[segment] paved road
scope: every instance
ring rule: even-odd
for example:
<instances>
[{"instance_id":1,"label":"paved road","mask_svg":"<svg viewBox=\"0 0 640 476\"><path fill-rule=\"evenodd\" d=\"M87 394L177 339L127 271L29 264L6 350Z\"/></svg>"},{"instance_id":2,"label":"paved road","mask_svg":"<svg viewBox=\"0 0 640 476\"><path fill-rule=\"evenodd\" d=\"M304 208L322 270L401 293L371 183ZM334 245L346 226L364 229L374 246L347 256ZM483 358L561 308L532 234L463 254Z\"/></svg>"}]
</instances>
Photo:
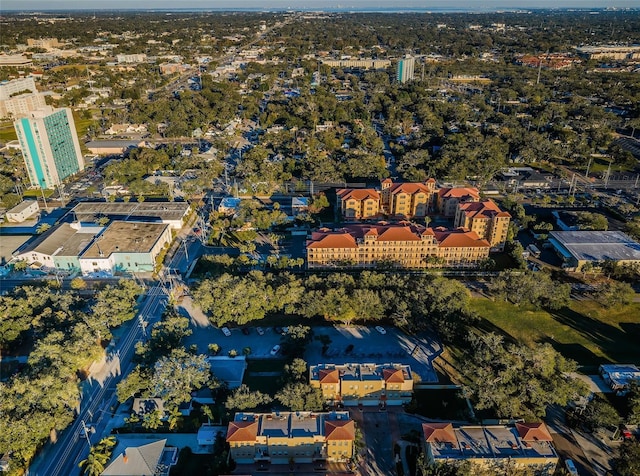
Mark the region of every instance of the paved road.
<instances>
[{"instance_id":1,"label":"paved road","mask_svg":"<svg viewBox=\"0 0 640 476\"><path fill-rule=\"evenodd\" d=\"M89 442L79 434L84 423L95 428L95 432L90 434L89 440L93 445L103 437L112 410L116 405L115 386L133 367L132 358L134 354L135 343L144 338L146 328L158 321L167 304L168 298L163 287L157 285L149 289L137 319L130 321L116 344L108 353L107 364L111 370L101 383L87 380L83 386L83 393L76 420L60 434L55 444L48 443L29 467L29 475L34 476L74 476L80 473L78 463L88 456ZM145 320L146 326L141 325L141 318Z\"/></svg>"}]
</instances>

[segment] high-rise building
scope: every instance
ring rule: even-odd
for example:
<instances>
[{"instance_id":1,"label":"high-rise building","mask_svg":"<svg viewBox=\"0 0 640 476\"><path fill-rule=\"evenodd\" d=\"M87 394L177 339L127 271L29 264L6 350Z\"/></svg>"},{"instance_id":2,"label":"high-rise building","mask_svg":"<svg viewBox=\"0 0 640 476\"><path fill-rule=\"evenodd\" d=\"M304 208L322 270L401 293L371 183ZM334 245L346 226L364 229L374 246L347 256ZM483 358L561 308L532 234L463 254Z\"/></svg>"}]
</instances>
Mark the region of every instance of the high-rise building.
<instances>
[{"instance_id":1,"label":"high-rise building","mask_svg":"<svg viewBox=\"0 0 640 476\"><path fill-rule=\"evenodd\" d=\"M0 82L0 118L12 116L17 117L42 107L46 106L45 98L44 94L38 92L33 77L26 77L13 80Z\"/></svg>"},{"instance_id":2,"label":"high-rise building","mask_svg":"<svg viewBox=\"0 0 640 476\"><path fill-rule=\"evenodd\" d=\"M84 169L84 162L76 132L71 110L67 108L54 109L48 106L29 113L15 121L14 125L23 154L31 184L41 188L53 188L58 185L66 178Z\"/></svg>"},{"instance_id":3,"label":"high-rise building","mask_svg":"<svg viewBox=\"0 0 640 476\"><path fill-rule=\"evenodd\" d=\"M415 58L407 55L405 58L399 60L397 68L397 80L401 83L405 83L414 79Z\"/></svg>"}]
</instances>

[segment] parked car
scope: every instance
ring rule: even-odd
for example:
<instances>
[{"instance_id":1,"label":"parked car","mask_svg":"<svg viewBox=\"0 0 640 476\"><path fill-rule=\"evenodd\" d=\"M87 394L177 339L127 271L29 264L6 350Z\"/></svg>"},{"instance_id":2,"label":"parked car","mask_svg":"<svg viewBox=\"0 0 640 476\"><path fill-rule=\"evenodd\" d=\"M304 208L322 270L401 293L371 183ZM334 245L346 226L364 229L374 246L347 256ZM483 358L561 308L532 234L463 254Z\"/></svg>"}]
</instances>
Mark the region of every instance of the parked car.
<instances>
[{"instance_id":1,"label":"parked car","mask_svg":"<svg viewBox=\"0 0 640 476\"><path fill-rule=\"evenodd\" d=\"M285 335L288 334L289 328L290 327L283 327L282 330L281 335Z\"/></svg>"},{"instance_id":2,"label":"parked car","mask_svg":"<svg viewBox=\"0 0 640 476\"><path fill-rule=\"evenodd\" d=\"M281 334L283 333L283 329L282 328L278 326L274 326L273 329L276 334Z\"/></svg>"},{"instance_id":3,"label":"parked car","mask_svg":"<svg viewBox=\"0 0 640 476\"><path fill-rule=\"evenodd\" d=\"M579 476L579 474L576 467L574 463L571 459L567 459L566 461L565 459L565 466L569 474L573 476Z\"/></svg>"},{"instance_id":4,"label":"parked car","mask_svg":"<svg viewBox=\"0 0 640 476\"><path fill-rule=\"evenodd\" d=\"M221 330L224 335L228 337L231 336L231 331L226 327L222 327Z\"/></svg>"},{"instance_id":5,"label":"parked car","mask_svg":"<svg viewBox=\"0 0 640 476\"><path fill-rule=\"evenodd\" d=\"M277 355L279 352L281 348L281 346L280 345L276 345L271 349L270 354L273 356Z\"/></svg>"},{"instance_id":6,"label":"parked car","mask_svg":"<svg viewBox=\"0 0 640 476\"><path fill-rule=\"evenodd\" d=\"M376 326L375 328L379 333L384 335L385 333L386 335L386 330L381 326Z\"/></svg>"},{"instance_id":7,"label":"parked car","mask_svg":"<svg viewBox=\"0 0 640 476\"><path fill-rule=\"evenodd\" d=\"M257 326L256 331L260 336L264 335L265 332L264 331L262 327L258 327Z\"/></svg>"},{"instance_id":8,"label":"parked car","mask_svg":"<svg viewBox=\"0 0 640 476\"><path fill-rule=\"evenodd\" d=\"M242 330L241 330L244 335L249 335L250 333L250 329L247 327L243 327Z\"/></svg>"}]
</instances>

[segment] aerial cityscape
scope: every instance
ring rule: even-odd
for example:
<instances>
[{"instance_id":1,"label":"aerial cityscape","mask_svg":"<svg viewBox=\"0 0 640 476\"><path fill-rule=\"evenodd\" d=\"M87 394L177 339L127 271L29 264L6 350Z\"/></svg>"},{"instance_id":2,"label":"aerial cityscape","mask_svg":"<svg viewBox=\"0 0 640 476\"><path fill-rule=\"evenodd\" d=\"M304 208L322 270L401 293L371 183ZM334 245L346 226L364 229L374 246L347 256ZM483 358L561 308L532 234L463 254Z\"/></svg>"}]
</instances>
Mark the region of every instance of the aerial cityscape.
<instances>
[{"instance_id":1,"label":"aerial cityscape","mask_svg":"<svg viewBox=\"0 0 640 476\"><path fill-rule=\"evenodd\" d=\"M0 11L0 473L13 476L348 475L371 476L640 476L640 6L635 2L369 2L171 2L5 1Z\"/></svg>"}]
</instances>

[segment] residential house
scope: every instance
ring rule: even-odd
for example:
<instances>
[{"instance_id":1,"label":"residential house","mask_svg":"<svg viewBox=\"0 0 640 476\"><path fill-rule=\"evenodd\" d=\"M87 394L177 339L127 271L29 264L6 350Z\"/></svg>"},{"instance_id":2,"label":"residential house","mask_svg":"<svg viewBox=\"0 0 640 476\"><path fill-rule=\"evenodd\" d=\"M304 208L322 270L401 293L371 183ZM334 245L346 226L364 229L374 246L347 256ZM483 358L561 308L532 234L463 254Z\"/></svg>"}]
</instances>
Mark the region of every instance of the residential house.
<instances>
[{"instance_id":1,"label":"residential house","mask_svg":"<svg viewBox=\"0 0 640 476\"><path fill-rule=\"evenodd\" d=\"M336 191L337 199L337 206L342 218L349 221L375 218L380 212L380 193L374 189L339 189Z\"/></svg>"},{"instance_id":2,"label":"residential house","mask_svg":"<svg viewBox=\"0 0 640 476\"><path fill-rule=\"evenodd\" d=\"M382 207L384 211L390 215L403 217L408 219L425 217L429 212L433 211L435 204L436 188L436 184L435 180L431 178L424 183L395 183L388 178L382 181Z\"/></svg>"},{"instance_id":3,"label":"residential house","mask_svg":"<svg viewBox=\"0 0 640 476\"><path fill-rule=\"evenodd\" d=\"M119 442L113 453L114 457L111 462L104 470L100 476L168 476L170 472L170 468L177 463L178 455L178 449L174 447L166 447L166 439L151 442L141 439L124 439Z\"/></svg>"},{"instance_id":4,"label":"residential house","mask_svg":"<svg viewBox=\"0 0 640 476\"><path fill-rule=\"evenodd\" d=\"M401 364L357 364L322 364L310 366L310 375L309 380L312 387L321 389L324 400L331 403L341 402L345 405L361 405L365 406L382 405L399 405L411 402L413 391L413 379L410 366Z\"/></svg>"},{"instance_id":5,"label":"residential house","mask_svg":"<svg viewBox=\"0 0 640 476\"><path fill-rule=\"evenodd\" d=\"M480 194L478 188L456 187L452 188L446 187L438 190L437 195L437 208L440 214L446 217L455 217L459 203L476 202L480 201Z\"/></svg>"},{"instance_id":6,"label":"residential house","mask_svg":"<svg viewBox=\"0 0 640 476\"><path fill-rule=\"evenodd\" d=\"M308 268L345 267L357 267L368 268L380 266L388 266L419 269L440 265L455 267L463 267L476 266L488 257L490 249L489 242L480 238L476 233L465 230L449 230L442 228L433 229L406 222L391 224L383 222L375 225L351 225L337 230L321 229L313 233L306 245Z\"/></svg>"},{"instance_id":7,"label":"residential house","mask_svg":"<svg viewBox=\"0 0 640 476\"><path fill-rule=\"evenodd\" d=\"M638 366L631 364L604 364L599 367L600 375L615 393L620 396L626 394L632 384L633 383L640 384L640 369Z\"/></svg>"},{"instance_id":8,"label":"residential house","mask_svg":"<svg viewBox=\"0 0 640 476\"><path fill-rule=\"evenodd\" d=\"M517 468L527 468L539 474L552 475L558 462L558 456L552 443L552 438L543 422L517 424L513 425L455 425L449 422L422 423L423 433L423 448L428 461L435 463L439 462L468 461L496 474L503 474L507 465L513 465Z\"/></svg>"},{"instance_id":9,"label":"residential house","mask_svg":"<svg viewBox=\"0 0 640 476\"><path fill-rule=\"evenodd\" d=\"M488 199L477 202L467 202L459 203L454 220L454 226L468 229L474 232L482 239L486 239L495 250L503 250L507 237L511 216L508 212L502 211L492 200Z\"/></svg>"},{"instance_id":10,"label":"residential house","mask_svg":"<svg viewBox=\"0 0 640 476\"><path fill-rule=\"evenodd\" d=\"M296 463L334 462L349 461L353 456L355 433L355 424L346 411L325 413L305 412L241 413L237 413L228 426L226 439L230 446L230 454L237 464L269 463L274 464L288 464L292 461Z\"/></svg>"}]
</instances>

